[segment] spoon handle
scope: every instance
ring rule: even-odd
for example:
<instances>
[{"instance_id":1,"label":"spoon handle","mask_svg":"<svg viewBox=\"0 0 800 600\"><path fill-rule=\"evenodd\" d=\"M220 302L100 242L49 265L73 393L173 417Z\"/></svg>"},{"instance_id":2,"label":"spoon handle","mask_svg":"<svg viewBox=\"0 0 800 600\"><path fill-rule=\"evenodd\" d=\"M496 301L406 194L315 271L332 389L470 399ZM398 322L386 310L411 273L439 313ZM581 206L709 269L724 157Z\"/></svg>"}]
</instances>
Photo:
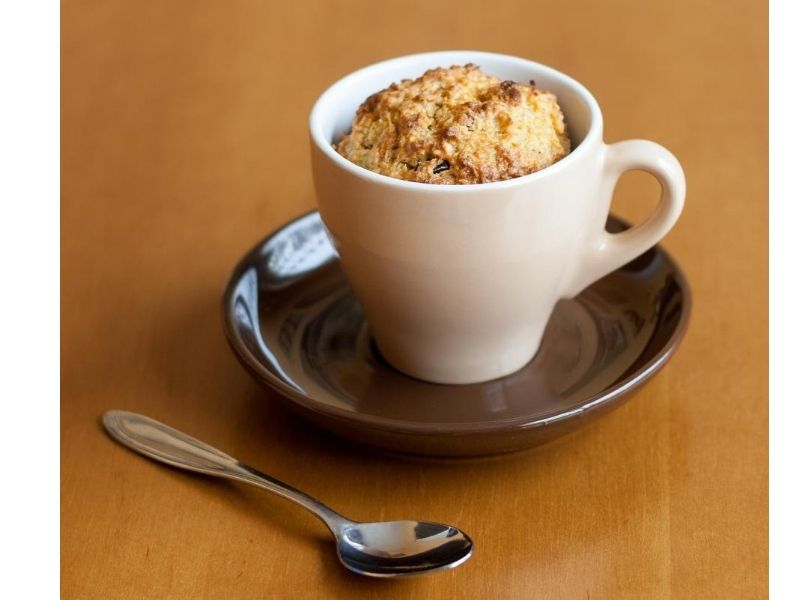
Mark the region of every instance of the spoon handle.
<instances>
[{"instance_id":1,"label":"spoon handle","mask_svg":"<svg viewBox=\"0 0 800 600\"><path fill-rule=\"evenodd\" d=\"M178 468L200 473L249 483L293 501L314 513L334 532L349 521L325 505L301 491L277 479L265 474L210 446L186 434L145 416L125 411L113 410L103 414L102 421L109 434L117 441L131 449L150 458Z\"/></svg>"}]
</instances>

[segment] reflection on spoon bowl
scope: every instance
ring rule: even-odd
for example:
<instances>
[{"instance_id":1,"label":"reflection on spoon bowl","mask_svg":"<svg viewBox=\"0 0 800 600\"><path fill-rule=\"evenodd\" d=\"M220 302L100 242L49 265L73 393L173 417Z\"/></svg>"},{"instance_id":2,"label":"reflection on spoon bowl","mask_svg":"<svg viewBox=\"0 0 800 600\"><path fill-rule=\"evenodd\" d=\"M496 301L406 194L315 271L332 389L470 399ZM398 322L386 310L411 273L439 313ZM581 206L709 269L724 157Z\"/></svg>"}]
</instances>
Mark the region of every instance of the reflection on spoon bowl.
<instances>
[{"instance_id":1,"label":"reflection on spoon bowl","mask_svg":"<svg viewBox=\"0 0 800 600\"><path fill-rule=\"evenodd\" d=\"M472 555L473 545L468 535L453 527L437 523L414 521L395 521L371 523L354 523L344 526L338 538L337 552L342 563L352 571L377 577L389 577L435 571L454 567L466 561Z\"/></svg>"}]
</instances>

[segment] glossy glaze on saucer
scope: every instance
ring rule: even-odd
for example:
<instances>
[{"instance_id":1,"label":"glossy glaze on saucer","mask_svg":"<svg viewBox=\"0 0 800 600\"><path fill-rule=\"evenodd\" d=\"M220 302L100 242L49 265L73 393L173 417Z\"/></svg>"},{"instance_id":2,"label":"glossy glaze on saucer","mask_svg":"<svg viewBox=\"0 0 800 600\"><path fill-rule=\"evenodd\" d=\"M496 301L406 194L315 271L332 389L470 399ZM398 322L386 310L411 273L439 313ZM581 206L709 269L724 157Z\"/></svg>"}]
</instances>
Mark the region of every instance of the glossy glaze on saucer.
<instances>
[{"instance_id":1,"label":"glossy glaze on saucer","mask_svg":"<svg viewBox=\"0 0 800 600\"><path fill-rule=\"evenodd\" d=\"M590 421L618 405L663 366L675 350L687 327L690 305L689 288L678 266L658 246L592 285L574 299L560 301L550 319L538 354L523 369L503 378L472 385L446 385L426 383L398 372L382 359L372 341L363 312L346 281L318 213L312 212L286 225L248 253L231 274L223 299L223 319L228 340L241 362L257 380L277 391L290 407L322 427L355 440L399 452L439 456L470 456L515 451L546 442ZM619 232L625 226L612 218L608 229Z\"/></svg>"}]
</instances>

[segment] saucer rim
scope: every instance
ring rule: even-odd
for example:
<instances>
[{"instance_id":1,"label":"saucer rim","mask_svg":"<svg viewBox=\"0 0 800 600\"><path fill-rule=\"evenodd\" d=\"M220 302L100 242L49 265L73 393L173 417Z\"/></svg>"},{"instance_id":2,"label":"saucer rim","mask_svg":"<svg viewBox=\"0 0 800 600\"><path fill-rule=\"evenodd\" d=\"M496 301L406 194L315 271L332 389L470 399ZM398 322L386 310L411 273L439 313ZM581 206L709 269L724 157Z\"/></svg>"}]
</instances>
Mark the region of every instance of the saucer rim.
<instances>
[{"instance_id":1,"label":"saucer rim","mask_svg":"<svg viewBox=\"0 0 800 600\"><path fill-rule=\"evenodd\" d=\"M538 428L576 418L607 406L635 391L656 374L672 357L685 336L689 324L693 303L691 288L683 270L661 244L654 246L665 258L674 270L675 276L682 293L682 309L680 319L673 333L658 352L645 364L622 380L583 400L571 411L556 410L546 415L473 422L425 422L400 420L339 408L316 400L310 395L302 395L266 369L239 341L231 316L231 299L243 272L251 266L268 243L286 229L319 213L317 209L312 209L288 221L274 230L247 251L236 264L227 279L221 299L223 327L226 339L238 360L255 379L278 393L282 401L289 401L292 407L300 408L314 415L319 415L376 430L395 434L418 435L455 436L469 434L494 434ZM629 227L628 222L610 213L611 219Z\"/></svg>"}]
</instances>

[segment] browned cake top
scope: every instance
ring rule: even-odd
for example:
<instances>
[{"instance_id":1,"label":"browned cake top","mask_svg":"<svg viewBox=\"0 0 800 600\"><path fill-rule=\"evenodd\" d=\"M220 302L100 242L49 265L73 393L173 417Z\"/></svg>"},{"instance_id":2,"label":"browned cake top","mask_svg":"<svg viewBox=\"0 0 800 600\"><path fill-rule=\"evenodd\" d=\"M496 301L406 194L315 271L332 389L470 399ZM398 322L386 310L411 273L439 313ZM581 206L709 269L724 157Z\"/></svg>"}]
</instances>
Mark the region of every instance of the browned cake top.
<instances>
[{"instance_id":1,"label":"browned cake top","mask_svg":"<svg viewBox=\"0 0 800 600\"><path fill-rule=\"evenodd\" d=\"M464 66L431 69L415 80L404 80L372 95L359 107L351 131L333 146L340 154L354 163L372 171L400 179L429 183L454 184L484 183L509 179L529 174L549 166L569 154L570 144L562 112L553 94L536 88L534 82L527 84L501 80L485 73L472 63Z\"/></svg>"}]
</instances>

